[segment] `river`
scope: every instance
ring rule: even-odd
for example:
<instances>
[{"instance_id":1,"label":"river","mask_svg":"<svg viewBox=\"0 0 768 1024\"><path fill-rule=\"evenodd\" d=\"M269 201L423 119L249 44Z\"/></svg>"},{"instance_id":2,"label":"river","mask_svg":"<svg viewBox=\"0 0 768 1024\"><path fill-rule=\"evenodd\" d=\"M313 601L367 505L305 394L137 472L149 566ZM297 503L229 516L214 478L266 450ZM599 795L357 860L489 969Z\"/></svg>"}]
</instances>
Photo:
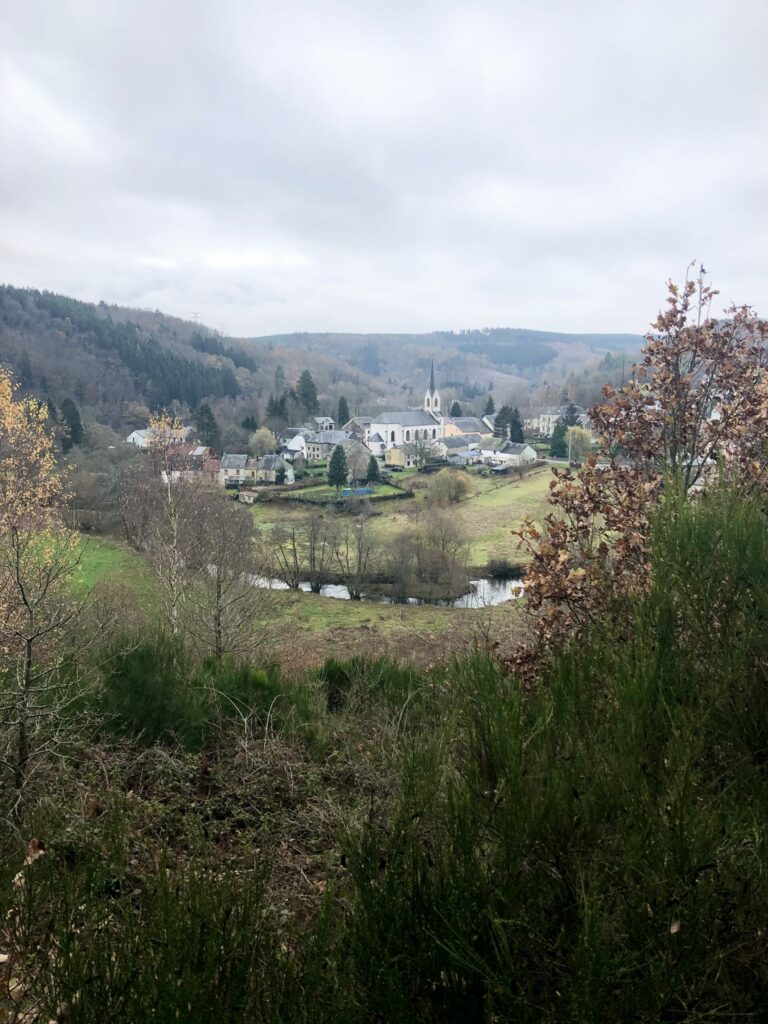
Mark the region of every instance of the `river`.
<instances>
[{"instance_id":1,"label":"river","mask_svg":"<svg viewBox=\"0 0 768 1024\"><path fill-rule=\"evenodd\" d=\"M523 592L523 583L519 580L500 580L484 578L469 581L470 590L459 598L444 600L412 597L396 603L391 596L374 593L362 595L362 601L388 604L399 603L411 605L429 605L473 609L490 607L521 597ZM326 584L320 588L320 596L340 600L351 600L347 586L336 584ZM261 577L253 577L254 586L278 590L286 590L290 589L286 583L280 580ZM311 592L311 586L308 580L299 583L299 589L303 592Z\"/></svg>"}]
</instances>

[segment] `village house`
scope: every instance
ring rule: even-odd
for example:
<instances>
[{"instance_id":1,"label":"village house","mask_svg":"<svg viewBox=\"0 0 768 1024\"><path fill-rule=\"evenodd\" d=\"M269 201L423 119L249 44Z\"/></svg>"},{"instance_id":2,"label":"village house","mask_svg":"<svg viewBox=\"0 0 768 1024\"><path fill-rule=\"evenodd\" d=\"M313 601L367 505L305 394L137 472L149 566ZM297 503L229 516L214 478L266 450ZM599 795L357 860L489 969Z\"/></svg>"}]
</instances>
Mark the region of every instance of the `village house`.
<instances>
[{"instance_id":1,"label":"village house","mask_svg":"<svg viewBox=\"0 0 768 1024\"><path fill-rule=\"evenodd\" d=\"M493 434L493 429L482 419L478 417L447 417L443 418L444 437L459 437L469 435L476 435L480 437L491 437Z\"/></svg>"},{"instance_id":2,"label":"village house","mask_svg":"<svg viewBox=\"0 0 768 1024\"><path fill-rule=\"evenodd\" d=\"M460 454L466 455L471 451L477 451L479 461L479 455L482 444L482 437L478 434L467 434L455 436L445 436L438 444L438 449L444 457Z\"/></svg>"},{"instance_id":3,"label":"village house","mask_svg":"<svg viewBox=\"0 0 768 1024\"><path fill-rule=\"evenodd\" d=\"M311 462L323 461L328 459L337 445L350 438L350 434L346 431L324 430L306 437L307 459Z\"/></svg>"},{"instance_id":4,"label":"village house","mask_svg":"<svg viewBox=\"0 0 768 1024\"><path fill-rule=\"evenodd\" d=\"M385 467L397 471L415 467L417 463L416 455L401 447L387 449L384 455L384 461Z\"/></svg>"},{"instance_id":5,"label":"village house","mask_svg":"<svg viewBox=\"0 0 768 1024\"><path fill-rule=\"evenodd\" d=\"M219 484L224 487L231 486L237 486L245 481L245 472L249 457L247 454L225 453L220 460L219 475Z\"/></svg>"},{"instance_id":6,"label":"village house","mask_svg":"<svg viewBox=\"0 0 768 1024\"><path fill-rule=\"evenodd\" d=\"M307 436L314 436L309 432L305 434L299 431L285 441L281 448L281 455L288 460L292 460L297 457L308 458Z\"/></svg>"},{"instance_id":7,"label":"village house","mask_svg":"<svg viewBox=\"0 0 768 1024\"><path fill-rule=\"evenodd\" d=\"M149 447L149 438L150 432L148 428L135 430L125 439L127 444L131 444L140 449L145 449Z\"/></svg>"},{"instance_id":8,"label":"village house","mask_svg":"<svg viewBox=\"0 0 768 1024\"><path fill-rule=\"evenodd\" d=\"M530 444L505 441L500 447L486 448L481 449L483 460L487 465L495 467L520 467L533 465L537 460L537 453Z\"/></svg>"},{"instance_id":9,"label":"village house","mask_svg":"<svg viewBox=\"0 0 768 1024\"><path fill-rule=\"evenodd\" d=\"M162 443L166 445L177 444L182 444L188 441L193 432L191 427L180 426L176 427L168 426L159 434L149 427L132 431L124 441L144 450L154 443Z\"/></svg>"},{"instance_id":10,"label":"village house","mask_svg":"<svg viewBox=\"0 0 768 1024\"><path fill-rule=\"evenodd\" d=\"M348 468L349 482L354 483L363 482L366 478L371 455L370 449L357 439L348 438L339 443L345 453Z\"/></svg>"},{"instance_id":11,"label":"village house","mask_svg":"<svg viewBox=\"0 0 768 1024\"><path fill-rule=\"evenodd\" d=\"M331 431L335 429L335 422L330 416L316 416L312 418L312 427L314 432L327 431Z\"/></svg>"},{"instance_id":12,"label":"village house","mask_svg":"<svg viewBox=\"0 0 768 1024\"><path fill-rule=\"evenodd\" d=\"M253 468L255 482L276 484L278 475L281 471L284 475L283 482L287 484L293 484L295 480L294 470L290 463L279 455L275 454L268 454L256 462ZM250 461L247 469L250 469Z\"/></svg>"},{"instance_id":13,"label":"village house","mask_svg":"<svg viewBox=\"0 0 768 1024\"><path fill-rule=\"evenodd\" d=\"M530 412L524 417L523 424L524 430L530 434L541 437L551 437L553 433L558 420L565 415L569 407L567 404L557 407L550 407ZM584 410L578 406L574 406L581 422L584 417Z\"/></svg>"}]
</instances>

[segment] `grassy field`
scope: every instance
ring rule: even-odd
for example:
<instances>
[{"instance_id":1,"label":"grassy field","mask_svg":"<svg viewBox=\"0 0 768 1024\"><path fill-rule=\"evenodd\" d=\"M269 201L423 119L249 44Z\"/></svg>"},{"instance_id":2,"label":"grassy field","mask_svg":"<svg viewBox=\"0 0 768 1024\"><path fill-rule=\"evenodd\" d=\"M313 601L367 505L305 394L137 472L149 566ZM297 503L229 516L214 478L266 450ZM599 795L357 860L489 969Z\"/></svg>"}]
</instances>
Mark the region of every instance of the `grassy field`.
<instances>
[{"instance_id":1,"label":"grassy field","mask_svg":"<svg viewBox=\"0 0 768 1024\"><path fill-rule=\"evenodd\" d=\"M492 627L495 635L513 637L519 629L519 609L511 604L487 610L471 610L434 606L409 606L345 601L302 592L275 591L273 616L278 620L280 639L275 643L274 654L288 674L299 673L331 656L344 657L360 654L403 658L422 666L451 657L481 639ZM84 542L77 586L82 593L103 582L118 582L128 586L139 606L151 613L154 601L152 577L140 556L115 542L104 539L90 539Z\"/></svg>"},{"instance_id":2,"label":"grassy field","mask_svg":"<svg viewBox=\"0 0 768 1024\"><path fill-rule=\"evenodd\" d=\"M506 558L513 562L521 560L524 554L517 550L517 542L511 533L527 515L539 521L547 511L547 499L552 474L548 467L536 471L520 480L499 483L494 481L489 482L493 485L479 488L477 494L458 505L457 516L471 538L470 561L475 565L484 565L492 558ZM488 484L484 478L481 483Z\"/></svg>"},{"instance_id":3,"label":"grassy field","mask_svg":"<svg viewBox=\"0 0 768 1024\"><path fill-rule=\"evenodd\" d=\"M450 509L471 538L470 563L477 568L485 567L491 558L505 558L512 562L524 560L524 554L518 550L512 532L526 515L540 521L548 510L547 501L552 474L548 466L527 475L521 479L473 476L474 494ZM414 488L415 502L387 504L376 518L376 531L384 541L393 540L398 533L412 525L424 508L429 478L403 474L402 483ZM307 516L306 508L285 503L266 503L253 505L254 521L259 529L268 530L278 523L283 526L299 522Z\"/></svg>"},{"instance_id":4,"label":"grassy field","mask_svg":"<svg viewBox=\"0 0 768 1024\"><path fill-rule=\"evenodd\" d=\"M513 603L486 612L431 606L409 606L343 601L306 593L275 592L275 612L286 640L277 644L276 655L287 670L299 672L329 656L345 656L360 653L405 657L421 665L453 655L492 629L496 638L513 638L519 630L519 608ZM511 532L526 514L540 520L546 510L551 473L547 467L521 479L474 477L475 494L450 509L471 539L470 564L480 569L492 558L504 558L513 563L524 559ZM152 611L153 581L141 556L113 541L102 539L85 540L77 587L84 592L105 579L126 583L144 609ZM384 542L391 542L424 512L428 478L403 473L402 482L414 488L415 501L388 504L375 519L375 529ZM309 514L305 506L272 502L253 505L254 523L262 531L301 522Z\"/></svg>"},{"instance_id":5,"label":"grassy field","mask_svg":"<svg viewBox=\"0 0 768 1024\"><path fill-rule=\"evenodd\" d=\"M92 590L97 584L105 580L119 580L127 584L138 593L144 594L149 586L149 577L147 566L136 553L110 540L99 538L88 538L83 541L80 564L76 576L76 584L79 590L85 592Z\"/></svg>"}]
</instances>

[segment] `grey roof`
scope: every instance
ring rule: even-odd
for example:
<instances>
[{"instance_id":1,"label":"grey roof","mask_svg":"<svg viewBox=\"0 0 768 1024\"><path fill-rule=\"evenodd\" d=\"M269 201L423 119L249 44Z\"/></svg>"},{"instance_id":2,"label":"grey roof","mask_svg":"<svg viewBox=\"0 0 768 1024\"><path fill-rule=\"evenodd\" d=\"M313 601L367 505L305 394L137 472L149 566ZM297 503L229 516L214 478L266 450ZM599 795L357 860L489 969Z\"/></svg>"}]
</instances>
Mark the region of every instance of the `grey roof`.
<instances>
[{"instance_id":1,"label":"grey roof","mask_svg":"<svg viewBox=\"0 0 768 1024\"><path fill-rule=\"evenodd\" d=\"M260 470L267 471L275 470L281 467L288 468L289 464L279 455L275 454L269 454L264 456L258 463L258 467Z\"/></svg>"},{"instance_id":2,"label":"grey roof","mask_svg":"<svg viewBox=\"0 0 768 1024\"><path fill-rule=\"evenodd\" d=\"M394 412L386 412L380 413L372 417L372 422L378 424L389 424L407 427L436 426L437 422L436 419L428 413L423 411L396 411Z\"/></svg>"},{"instance_id":3,"label":"grey roof","mask_svg":"<svg viewBox=\"0 0 768 1024\"><path fill-rule=\"evenodd\" d=\"M454 425L465 434L474 433L485 434L489 432L488 426L479 417L448 417L445 421Z\"/></svg>"},{"instance_id":4,"label":"grey roof","mask_svg":"<svg viewBox=\"0 0 768 1024\"><path fill-rule=\"evenodd\" d=\"M460 449L469 447L479 445L481 440L480 436L476 434L468 434L457 437L443 437L440 442L445 445L447 449Z\"/></svg>"},{"instance_id":5,"label":"grey roof","mask_svg":"<svg viewBox=\"0 0 768 1024\"><path fill-rule=\"evenodd\" d=\"M221 457L220 469L224 470L231 469L243 469L246 467L248 460L248 454L225 454Z\"/></svg>"},{"instance_id":6,"label":"grey roof","mask_svg":"<svg viewBox=\"0 0 768 1024\"><path fill-rule=\"evenodd\" d=\"M369 437L369 442L380 443L384 443L384 440L378 432L376 432Z\"/></svg>"},{"instance_id":7,"label":"grey roof","mask_svg":"<svg viewBox=\"0 0 768 1024\"><path fill-rule=\"evenodd\" d=\"M350 433L346 431L332 430L323 430L316 434L310 439L312 443L329 444L337 445L350 437Z\"/></svg>"},{"instance_id":8,"label":"grey roof","mask_svg":"<svg viewBox=\"0 0 768 1024\"><path fill-rule=\"evenodd\" d=\"M506 454L522 454L525 450L530 448L532 450L531 446L526 443L516 443L507 441L499 450Z\"/></svg>"}]
</instances>

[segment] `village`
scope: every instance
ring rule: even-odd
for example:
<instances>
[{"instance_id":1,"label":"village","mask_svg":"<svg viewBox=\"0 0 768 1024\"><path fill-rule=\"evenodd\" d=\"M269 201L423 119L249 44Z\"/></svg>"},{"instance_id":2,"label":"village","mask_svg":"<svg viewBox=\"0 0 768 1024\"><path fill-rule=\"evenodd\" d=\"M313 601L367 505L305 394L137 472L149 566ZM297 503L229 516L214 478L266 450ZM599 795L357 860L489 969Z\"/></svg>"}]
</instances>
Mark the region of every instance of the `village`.
<instances>
[{"instance_id":1,"label":"village","mask_svg":"<svg viewBox=\"0 0 768 1024\"><path fill-rule=\"evenodd\" d=\"M343 450L347 489L337 497L361 496L368 486L409 470L432 472L444 468L479 471L499 477L511 474L519 476L550 458L550 443L559 423L569 430L577 426L581 445L576 457L583 457L585 443L591 447L592 438L585 410L572 404L532 410L520 420L517 433L493 411L478 415L449 415L444 412L433 364L421 407L352 416L346 423L336 423L330 415L317 415L301 426L287 427L274 437L274 450L256 456L245 452L218 452L196 439L194 428L180 424L164 429L162 438L153 438L152 427L133 431L125 441L143 451L162 439L171 473L237 491L242 502L252 503L263 485L293 486L309 473L326 468L337 448ZM562 457L572 460L567 444Z\"/></svg>"}]
</instances>

